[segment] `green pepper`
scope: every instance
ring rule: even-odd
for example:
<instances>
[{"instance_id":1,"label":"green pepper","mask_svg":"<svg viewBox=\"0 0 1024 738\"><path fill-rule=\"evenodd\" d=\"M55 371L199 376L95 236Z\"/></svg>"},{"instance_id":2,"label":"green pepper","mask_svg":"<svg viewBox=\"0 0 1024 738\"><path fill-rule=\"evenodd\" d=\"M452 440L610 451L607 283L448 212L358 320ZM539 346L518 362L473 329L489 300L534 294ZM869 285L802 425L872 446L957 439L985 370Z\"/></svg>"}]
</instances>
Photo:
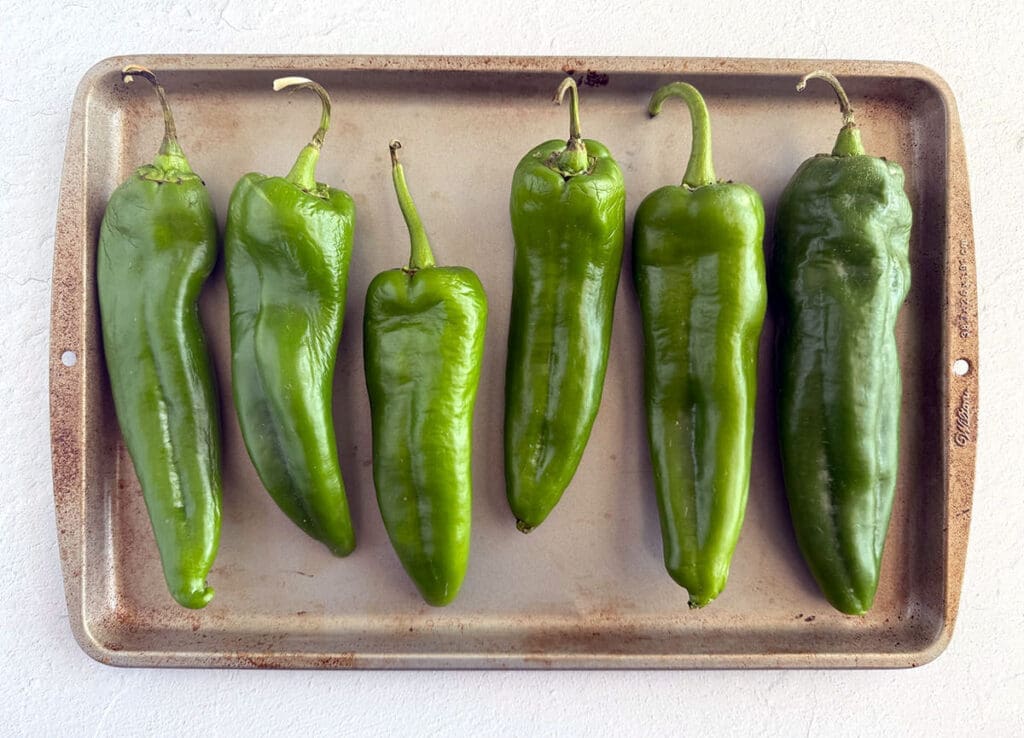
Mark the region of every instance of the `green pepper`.
<instances>
[{"instance_id":1,"label":"green pepper","mask_svg":"<svg viewBox=\"0 0 1024 738\"><path fill-rule=\"evenodd\" d=\"M692 123L692 148L682 186L665 186L647 195L636 212L634 228L634 276L641 306L644 343L644 392L648 433L662 533L665 566L674 580L688 591L690 607L702 607L717 597L725 586L745 514L749 486L755 409L758 348L767 302L763 249L764 213L761 197L749 185L716 180L712 159L710 125L706 105L696 88L680 81L658 89L650 100L649 115L658 115L666 98L680 97L688 104Z\"/></svg>"},{"instance_id":2,"label":"green pepper","mask_svg":"<svg viewBox=\"0 0 1024 738\"><path fill-rule=\"evenodd\" d=\"M393 180L401 211L410 232L411 256L407 267L380 272L371 282L366 295L364 318L364 350L365 374L371 409L373 449L373 475L380 511L393 548L426 602L437 607L448 604L457 596L467 569L470 540L472 487L472 423L482 362L487 313L486 297L478 276L468 268L436 266L429 242L412 199L397 154L400 142L390 143Z\"/></svg>"},{"instance_id":3,"label":"green pepper","mask_svg":"<svg viewBox=\"0 0 1024 738\"><path fill-rule=\"evenodd\" d=\"M174 122L163 88L150 70L131 65L122 71L125 83L140 75L154 86L163 111L165 130L162 145L152 164L142 166L112 193L101 226L96 268L104 352L118 421L144 495L169 591L182 606L202 609L215 593L205 582L218 550L221 517L220 428L216 386L196 303L217 259L217 227L210 196L199 176L192 170L178 142Z\"/></svg>"},{"instance_id":4,"label":"green pepper","mask_svg":"<svg viewBox=\"0 0 1024 738\"><path fill-rule=\"evenodd\" d=\"M625 189L622 173L605 145L580 136L578 91L573 78L566 78L557 90L556 103L570 92L570 140L552 140L535 147L520 160L512 179L510 213L515 246L513 288L506 374L505 432L505 471L507 496L520 531L528 532L543 522L572 480L587 444L601 400L623 251Z\"/></svg>"},{"instance_id":5,"label":"green pepper","mask_svg":"<svg viewBox=\"0 0 1024 738\"><path fill-rule=\"evenodd\" d=\"M240 178L230 198L225 241L226 269L230 305L233 393L237 415L248 453L265 488L279 506L308 535L323 542L335 555L345 556L354 549L355 539L338 458L332 410L332 382L342 327L355 217L353 199L346 193L315 181L315 169L330 120L330 100L325 90L315 82L295 77L275 80L275 91L290 87L313 90L322 101L322 123L285 178L249 173Z\"/></svg>"},{"instance_id":6,"label":"green pepper","mask_svg":"<svg viewBox=\"0 0 1024 738\"><path fill-rule=\"evenodd\" d=\"M802 90L809 78L822 78L831 84L839 97L844 121L831 155L818 155L802 163L780 196L775 225L774 279L778 296L777 354L779 433L785 485L797 540L807 564L829 602L845 614L864 614L872 605L878 583L882 553L894 499L898 460L898 433L901 385L895 330L897 317L910 285L908 254L912 215L904 187L904 173L898 164L866 155L849 101L838 81L826 72L815 72L802 78L797 89Z\"/></svg>"}]
</instances>

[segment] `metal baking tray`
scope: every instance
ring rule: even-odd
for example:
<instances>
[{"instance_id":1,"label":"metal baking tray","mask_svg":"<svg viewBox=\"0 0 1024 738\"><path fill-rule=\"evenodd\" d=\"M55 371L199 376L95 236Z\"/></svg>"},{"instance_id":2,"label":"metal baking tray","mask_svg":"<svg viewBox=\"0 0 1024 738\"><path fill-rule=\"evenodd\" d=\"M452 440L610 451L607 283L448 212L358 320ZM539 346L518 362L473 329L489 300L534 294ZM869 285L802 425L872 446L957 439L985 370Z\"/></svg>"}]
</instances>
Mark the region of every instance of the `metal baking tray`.
<instances>
[{"instance_id":1,"label":"metal baking tray","mask_svg":"<svg viewBox=\"0 0 1024 738\"><path fill-rule=\"evenodd\" d=\"M268 56L142 56L106 59L87 72L74 98L61 190L53 273L50 373L53 476L59 541L72 632L89 656L113 665L362 668L898 667L919 665L939 655L951 637L959 599L971 509L978 402L978 358L974 248L964 148L954 98L933 71L907 63L735 59ZM826 604L800 558L787 514L776 444L769 315L761 345L761 369L750 503L728 586L716 603L696 612L664 570L642 409L640 325L628 251L619 293L603 403L579 472L549 521L527 537L517 531L505 500L502 461L503 384L513 247L506 209L512 172L520 156L540 141L567 136L567 111L549 102L562 75L580 79L583 134L607 144L623 168L628 190L627 233L638 201L656 187L681 180L689 147L689 119L680 104L651 121L645 111L650 93L662 84L682 78L700 87L711 109L716 169L722 177L750 183L762 193L770 224L780 190L803 158L831 149L841 119L832 92L823 83L796 94L798 76L825 67L842 78L857 110L867 149L903 164L915 217L911 247L913 284L897 328L904 382L898 491L876 604L867 617L845 617ZM317 125L318 103L313 95L272 93L275 76L301 74L320 80L333 95L334 114L318 177L353 194L358 214L346 317L334 387L339 451L358 537L355 554L339 560L288 521L262 489L242 445L230 398L226 294L222 268L217 269L200 303L224 398L224 510L221 549L210 579L217 596L203 611L185 611L167 595L139 487L117 429L100 343L93 264L99 224L111 190L157 150L162 129L157 101L146 84L127 90L117 72L129 62L156 69L174 107L182 146L208 185L222 223L231 186L247 170L284 174ZM472 557L461 597L444 610L424 605L389 547L372 490L369 414L362 367L362 305L370 277L407 259L408 239L391 186L387 143L399 137L409 182L440 263L468 265L479 274L489 294L490 314L475 432Z\"/></svg>"}]
</instances>

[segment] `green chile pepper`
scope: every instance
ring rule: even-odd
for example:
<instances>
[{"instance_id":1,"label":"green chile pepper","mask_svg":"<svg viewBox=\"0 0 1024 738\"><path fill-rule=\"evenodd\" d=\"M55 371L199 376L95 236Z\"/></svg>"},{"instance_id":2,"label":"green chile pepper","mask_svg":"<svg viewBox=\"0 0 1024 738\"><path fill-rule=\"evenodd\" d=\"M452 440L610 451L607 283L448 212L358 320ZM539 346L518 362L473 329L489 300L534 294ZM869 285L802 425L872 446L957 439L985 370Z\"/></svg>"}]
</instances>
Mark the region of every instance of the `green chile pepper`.
<instances>
[{"instance_id":1,"label":"green chile pepper","mask_svg":"<svg viewBox=\"0 0 1024 738\"><path fill-rule=\"evenodd\" d=\"M779 302L779 324L777 342L780 441L785 484L797 540L807 564L829 602L845 614L863 614L871 607L877 590L882 553L894 499L898 460L898 430L901 393L901 380L894 332L898 313L910 287L908 253L912 216L900 165L865 154L847 96L833 75L817 71L802 78L797 89L802 90L809 78L822 78L832 85L840 99L844 121L831 155L818 155L802 163L781 195L776 218L774 270Z\"/></svg>"},{"instance_id":2,"label":"green chile pepper","mask_svg":"<svg viewBox=\"0 0 1024 738\"><path fill-rule=\"evenodd\" d=\"M201 178L192 170L178 142L173 118L163 90L150 70L131 65L122 72L126 84L137 74L154 86L163 111L165 130L162 145L152 164L142 166L113 192L102 221L96 266L104 351L118 421L144 496L159 551L167 587L177 602L188 608L204 608L215 592L205 583L218 549L221 520L220 427L215 380L198 313L197 300L217 258L217 229L211 199Z\"/></svg>"},{"instance_id":3,"label":"green chile pepper","mask_svg":"<svg viewBox=\"0 0 1024 738\"><path fill-rule=\"evenodd\" d=\"M470 539L472 484L472 423L482 362L487 312L486 296L477 275L468 268L436 266L429 242L407 187L397 152L400 142L390 144L394 187L410 234L411 254L408 267L378 273L367 289L364 318L364 348L365 374L371 409L373 445L373 475L380 511L394 550L426 602L437 607L450 603L459 592L467 567Z\"/></svg>"},{"instance_id":4,"label":"green chile pepper","mask_svg":"<svg viewBox=\"0 0 1024 738\"><path fill-rule=\"evenodd\" d=\"M310 144L304 147L286 178L250 173L241 177L230 198L225 244L226 269L230 306L233 392L237 415L248 453L264 486L281 509L310 536L323 542L335 555L345 556L354 549L355 539L338 458L332 410L332 381L342 327L355 217L353 199L346 193L315 181L315 169L330 119L330 100L322 86L300 77L275 80L274 90L290 87L313 90L322 100L322 121Z\"/></svg>"},{"instance_id":5,"label":"green chile pepper","mask_svg":"<svg viewBox=\"0 0 1024 738\"><path fill-rule=\"evenodd\" d=\"M706 106L697 89L681 81L658 89L650 100L649 114L658 115L666 98L681 97L688 105L692 121L692 148L682 186L665 186L647 195L636 212L634 230L634 276L641 306L644 341L646 415L662 534L665 566L674 580L687 589L691 608L705 606L724 589L744 518L749 486L755 409L758 347L767 301L763 250L764 212L759 194L748 185L716 180L712 162L710 125Z\"/></svg>"},{"instance_id":6,"label":"green chile pepper","mask_svg":"<svg viewBox=\"0 0 1024 738\"><path fill-rule=\"evenodd\" d=\"M505 469L507 496L519 529L527 533L545 520L574 476L589 438L601 400L623 250L625 191L622 173L604 144L580 136L578 92L573 78L566 78L557 90L556 103L570 92L570 140L552 140L538 146L523 156L514 173L509 204L515 247L513 289L506 375L505 432Z\"/></svg>"}]
</instances>

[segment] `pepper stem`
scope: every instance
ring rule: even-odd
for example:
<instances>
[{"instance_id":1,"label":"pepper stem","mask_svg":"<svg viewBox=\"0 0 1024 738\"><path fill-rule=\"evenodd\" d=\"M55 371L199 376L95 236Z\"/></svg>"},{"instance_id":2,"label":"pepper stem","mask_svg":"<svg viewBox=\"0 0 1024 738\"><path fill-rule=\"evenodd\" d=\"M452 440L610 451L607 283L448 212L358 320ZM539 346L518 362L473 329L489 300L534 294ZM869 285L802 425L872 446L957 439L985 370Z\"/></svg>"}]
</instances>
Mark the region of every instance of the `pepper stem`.
<instances>
[{"instance_id":1,"label":"pepper stem","mask_svg":"<svg viewBox=\"0 0 1024 738\"><path fill-rule=\"evenodd\" d=\"M313 191L316 187L315 172L323 142L330 125L331 105L330 97L324 88L314 81L301 77L284 77L273 80L273 91L308 89L316 93L321 100L322 108L320 124L309 143L302 150L286 179L306 191Z\"/></svg>"},{"instance_id":2,"label":"pepper stem","mask_svg":"<svg viewBox=\"0 0 1024 738\"><path fill-rule=\"evenodd\" d=\"M796 86L797 91L803 91L807 83L810 79L821 79L827 82L833 89L838 97L843 118L843 125L849 125L855 123L853 110L848 97L837 78L829 72L822 70L817 70L802 77Z\"/></svg>"},{"instance_id":3,"label":"pepper stem","mask_svg":"<svg viewBox=\"0 0 1024 738\"><path fill-rule=\"evenodd\" d=\"M561 104L567 92L570 96L569 113L570 111L570 139L581 139L579 111L579 96L577 84L571 76L565 78L560 84L556 91L553 100L556 104Z\"/></svg>"},{"instance_id":4,"label":"pepper stem","mask_svg":"<svg viewBox=\"0 0 1024 738\"><path fill-rule=\"evenodd\" d=\"M433 267L435 263L426 233L414 203L408 189L403 168L398 159L397 152L403 145L397 140L392 140L389 145L392 167L392 177L400 208L410 234L411 249L409 263L407 271L412 272L426 268Z\"/></svg>"},{"instance_id":5,"label":"pepper stem","mask_svg":"<svg viewBox=\"0 0 1024 738\"><path fill-rule=\"evenodd\" d=\"M661 87L652 95L648 108L649 116L654 117L660 113L665 100L671 97L678 97L685 101L689 110L692 127L692 136L691 151L682 183L685 186L693 188L714 184L716 180L712 156L710 121L705 101L696 88L686 82L675 82Z\"/></svg>"},{"instance_id":6,"label":"pepper stem","mask_svg":"<svg viewBox=\"0 0 1024 738\"><path fill-rule=\"evenodd\" d=\"M560 105L568 91L570 98L569 104L570 126L569 138L565 148L556 159L556 167L563 175L572 176L583 173L588 169L589 161L586 147L581 137L579 111L579 97L578 88L574 79L570 76L565 78L558 87L553 99L555 103Z\"/></svg>"},{"instance_id":7,"label":"pepper stem","mask_svg":"<svg viewBox=\"0 0 1024 738\"><path fill-rule=\"evenodd\" d=\"M173 169L191 171L177 138L175 122L164 89L152 71L139 65L128 65L122 69L122 79L125 84L132 84L136 76L142 76L154 88L162 109L165 129L162 143L158 153L156 165L164 169Z\"/></svg>"},{"instance_id":8,"label":"pepper stem","mask_svg":"<svg viewBox=\"0 0 1024 738\"><path fill-rule=\"evenodd\" d=\"M822 79L832 87L838 97L843 120L843 124L833 149L832 156L839 156L861 155L865 152L855 120L853 108L845 91L836 77L827 71L821 70L816 70L802 77L796 86L797 91L803 91L809 79Z\"/></svg>"}]
</instances>

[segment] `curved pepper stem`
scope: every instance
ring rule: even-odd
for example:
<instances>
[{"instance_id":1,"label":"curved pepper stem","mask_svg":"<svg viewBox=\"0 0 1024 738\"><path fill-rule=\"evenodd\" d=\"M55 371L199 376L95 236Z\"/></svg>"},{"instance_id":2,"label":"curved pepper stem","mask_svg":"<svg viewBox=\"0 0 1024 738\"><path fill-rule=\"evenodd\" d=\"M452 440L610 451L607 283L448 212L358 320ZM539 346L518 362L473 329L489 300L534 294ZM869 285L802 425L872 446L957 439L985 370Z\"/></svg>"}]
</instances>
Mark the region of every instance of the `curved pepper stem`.
<instances>
[{"instance_id":1,"label":"curved pepper stem","mask_svg":"<svg viewBox=\"0 0 1024 738\"><path fill-rule=\"evenodd\" d=\"M817 70L802 77L796 87L797 91L803 91L809 79L822 79L832 87L838 97L843 118L843 125L838 135L832 152L832 156L848 156L865 154L859 131L854 118L854 112L847 95L837 78L829 72L822 70Z\"/></svg>"},{"instance_id":2,"label":"curved pepper stem","mask_svg":"<svg viewBox=\"0 0 1024 738\"><path fill-rule=\"evenodd\" d=\"M397 151L403 146L398 140L392 140L389 145L392 167L392 177L400 208L410 233L411 249L409 264L406 271L413 272L424 268L433 267L435 263L426 233L408 189L406 182L402 165L398 160Z\"/></svg>"},{"instance_id":3,"label":"curved pepper stem","mask_svg":"<svg viewBox=\"0 0 1024 738\"><path fill-rule=\"evenodd\" d=\"M177 139L175 122L163 88L152 71L139 65L128 65L121 70L122 78L125 84L132 84L136 76L140 76L147 80L154 89L158 98L162 109L165 129L162 143L157 156L154 161L154 165L163 170L171 170L188 172L192 171Z\"/></svg>"},{"instance_id":4,"label":"curved pepper stem","mask_svg":"<svg viewBox=\"0 0 1024 738\"><path fill-rule=\"evenodd\" d=\"M330 125L331 105L330 97L324 88L314 81L301 77L286 77L273 80L273 88L276 92L294 87L293 91L300 89L309 89L317 94L322 104L321 122L309 143L303 148L286 179L306 191L313 191L316 187L315 172L323 142Z\"/></svg>"},{"instance_id":5,"label":"curved pepper stem","mask_svg":"<svg viewBox=\"0 0 1024 738\"><path fill-rule=\"evenodd\" d=\"M658 115L666 99L673 97L681 98L687 104L691 118L692 130L691 152L682 183L685 186L693 188L714 184L716 180L712 157L711 134L709 115L704 99L695 87L685 82L675 82L662 87L653 93L647 111L652 118Z\"/></svg>"},{"instance_id":6,"label":"curved pepper stem","mask_svg":"<svg viewBox=\"0 0 1024 738\"><path fill-rule=\"evenodd\" d=\"M586 147L581 137L579 111L579 97L578 88L575 81L572 77L566 77L559 86L553 99L555 103L560 105L568 91L570 98L569 106L570 122L570 131L565 150L557 157L556 166L560 172L567 176L573 176L586 172L589 166L589 160Z\"/></svg>"}]
</instances>

